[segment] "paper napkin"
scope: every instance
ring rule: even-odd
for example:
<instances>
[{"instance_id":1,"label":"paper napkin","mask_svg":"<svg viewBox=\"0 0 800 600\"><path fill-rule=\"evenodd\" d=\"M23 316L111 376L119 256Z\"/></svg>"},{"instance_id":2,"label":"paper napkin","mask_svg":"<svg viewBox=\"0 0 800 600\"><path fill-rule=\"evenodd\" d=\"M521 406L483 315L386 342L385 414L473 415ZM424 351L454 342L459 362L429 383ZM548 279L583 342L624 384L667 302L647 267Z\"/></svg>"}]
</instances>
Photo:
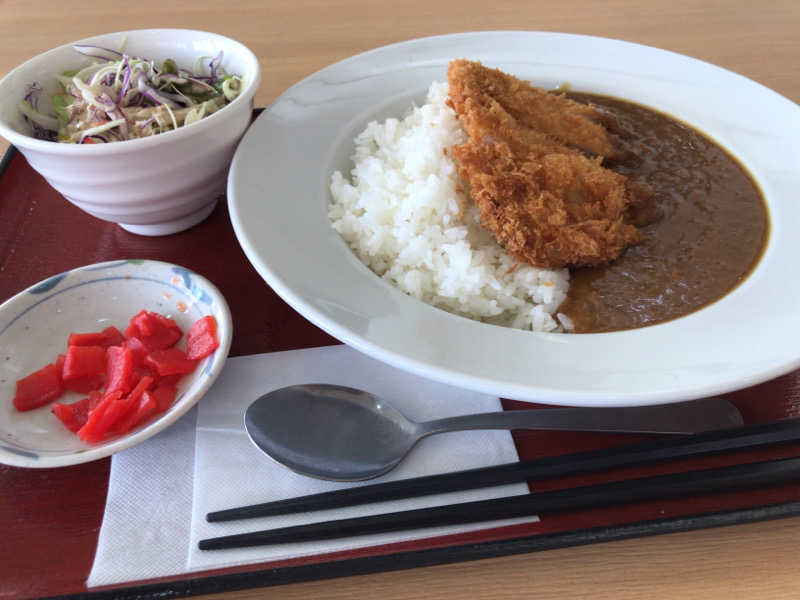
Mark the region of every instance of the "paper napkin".
<instances>
[{"instance_id":1,"label":"paper napkin","mask_svg":"<svg viewBox=\"0 0 800 600\"><path fill-rule=\"evenodd\" d=\"M182 572L185 568L188 550L194 473L195 429L197 410L194 408L169 428L139 445L114 455L112 459L106 504L94 561L87 583L88 587L152 578Z\"/></svg>"},{"instance_id":2,"label":"paper napkin","mask_svg":"<svg viewBox=\"0 0 800 600\"><path fill-rule=\"evenodd\" d=\"M358 485L504 463L519 460L510 435L507 431L456 432L424 438L399 467L381 478L359 484L333 483L301 476L274 462L250 442L243 427L243 414L248 405L264 392L298 383L332 383L360 388L385 398L408 417L419 421L461 414L501 410L498 398L433 382L387 366L345 346L266 354L229 359L218 381L198 405L196 417L192 412L160 435L113 457L107 504L94 564L87 585L94 586L228 566L277 560L471 530L532 519L518 519L322 541L204 552L197 548L198 540L210 537L331 519L528 493L525 483L309 513L208 524L204 516L211 511Z\"/></svg>"}]
</instances>

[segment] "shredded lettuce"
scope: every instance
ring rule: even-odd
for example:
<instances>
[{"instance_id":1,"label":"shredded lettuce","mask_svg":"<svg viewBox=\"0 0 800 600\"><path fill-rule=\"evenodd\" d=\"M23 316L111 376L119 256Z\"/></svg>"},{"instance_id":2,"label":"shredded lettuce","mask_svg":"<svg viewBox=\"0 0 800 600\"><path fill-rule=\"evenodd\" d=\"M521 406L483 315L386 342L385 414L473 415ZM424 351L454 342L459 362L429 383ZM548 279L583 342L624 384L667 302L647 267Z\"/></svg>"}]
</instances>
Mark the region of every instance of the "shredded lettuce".
<instances>
[{"instance_id":1,"label":"shredded lettuce","mask_svg":"<svg viewBox=\"0 0 800 600\"><path fill-rule=\"evenodd\" d=\"M52 94L51 99L58 121L58 129L60 130L66 126L69 121L69 106L72 102L72 98L63 92L56 94Z\"/></svg>"},{"instance_id":2,"label":"shredded lettuce","mask_svg":"<svg viewBox=\"0 0 800 600\"><path fill-rule=\"evenodd\" d=\"M121 51L90 45L72 46L76 51L93 59L89 65L54 76L62 91L50 95L54 114L47 115L38 110L37 102L41 88L36 82L30 85L19 109L33 128L35 137L68 143L109 142L153 135L199 121L238 97L243 86L241 76L228 74L222 66L223 53L199 58L192 71L183 69L172 59L167 59L157 66L154 61L125 54Z\"/></svg>"}]
</instances>

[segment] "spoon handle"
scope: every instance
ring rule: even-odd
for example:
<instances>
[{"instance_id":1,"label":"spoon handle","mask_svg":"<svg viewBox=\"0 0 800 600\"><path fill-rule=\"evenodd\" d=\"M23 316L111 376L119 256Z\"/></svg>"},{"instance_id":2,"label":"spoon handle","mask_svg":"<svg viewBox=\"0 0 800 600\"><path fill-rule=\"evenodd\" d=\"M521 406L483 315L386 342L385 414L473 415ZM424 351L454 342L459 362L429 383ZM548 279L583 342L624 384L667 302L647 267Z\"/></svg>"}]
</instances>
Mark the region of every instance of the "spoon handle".
<instances>
[{"instance_id":1,"label":"spoon handle","mask_svg":"<svg viewBox=\"0 0 800 600\"><path fill-rule=\"evenodd\" d=\"M590 408L562 408L507 411L459 416L419 423L419 431L422 436L451 431L485 429L521 429L630 432L635 433L668 433L679 434L694 433L743 425L741 415L736 407L722 398L707 398L683 403L636 407Z\"/></svg>"}]
</instances>

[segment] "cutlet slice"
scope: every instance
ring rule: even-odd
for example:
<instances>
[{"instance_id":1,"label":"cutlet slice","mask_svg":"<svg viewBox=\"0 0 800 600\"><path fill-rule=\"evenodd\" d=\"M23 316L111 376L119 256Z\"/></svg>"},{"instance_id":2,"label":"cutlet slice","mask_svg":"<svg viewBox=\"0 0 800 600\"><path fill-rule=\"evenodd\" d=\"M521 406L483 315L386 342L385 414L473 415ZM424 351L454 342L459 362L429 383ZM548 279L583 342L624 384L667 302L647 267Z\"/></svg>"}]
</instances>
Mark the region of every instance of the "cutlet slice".
<instances>
[{"instance_id":1,"label":"cutlet slice","mask_svg":"<svg viewBox=\"0 0 800 600\"><path fill-rule=\"evenodd\" d=\"M452 154L457 162L460 176L468 182L471 196L480 212L482 222L510 254L541 268L591 266L613 261L628 247L643 240L640 231L625 220L635 197L626 177L601 166L602 155L591 159L572 146L580 139L598 149L611 139L595 133L593 127L603 128L588 120L583 105L535 88L509 75L466 61L453 61L448 72L451 104L469 137L465 143L452 147ZM582 118L578 133L569 133L567 124ZM553 120L544 130L538 128L538 122ZM531 114L540 106L546 117ZM565 129L558 137L551 131ZM554 104L546 96L557 99ZM520 94L521 99L508 97Z\"/></svg>"},{"instance_id":2,"label":"cutlet slice","mask_svg":"<svg viewBox=\"0 0 800 600\"><path fill-rule=\"evenodd\" d=\"M614 260L625 248L643 240L638 228L624 222L624 216L631 199L622 176L600 167L597 160L591 160L579 154L552 153L539 156L532 153L527 157L516 156L504 142L468 142L453 148L453 155L458 163L459 174L469 182L471 196L479 210L482 223L512 256L541 268L555 268L598 265Z\"/></svg>"},{"instance_id":3,"label":"cutlet slice","mask_svg":"<svg viewBox=\"0 0 800 600\"><path fill-rule=\"evenodd\" d=\"M449 96L451 104L458 114L469 118L462 123L469 135L480 135L488 130L504 133L503 138L510 143L530 143L545 139L583 150L592 154L607 157L614 156L616 152L612 138L600 122L601 116L595 108L572 100L563 95L549 92L496 69L490 69L477 62L461 59L451 61L448 68Z\"/></svg>"}]
</instances>

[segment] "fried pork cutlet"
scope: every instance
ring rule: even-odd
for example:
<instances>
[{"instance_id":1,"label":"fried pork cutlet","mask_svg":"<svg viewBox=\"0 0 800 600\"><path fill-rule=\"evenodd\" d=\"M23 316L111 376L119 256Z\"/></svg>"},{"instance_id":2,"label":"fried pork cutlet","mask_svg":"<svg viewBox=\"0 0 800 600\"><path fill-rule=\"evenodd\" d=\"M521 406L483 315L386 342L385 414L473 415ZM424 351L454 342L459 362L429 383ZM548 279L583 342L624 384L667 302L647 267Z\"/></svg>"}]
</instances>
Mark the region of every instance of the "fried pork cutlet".
<instances>
[{"instance_id":1,"label":"fried pork cutlet","mask_svg":"<svg viewBox=\"0 0 800 600\"><path fill-rule=\"evenodd\" d=\"M634 205L633 186L627 185L627 178L601 166L602 159L616 154L612 138L596 120L597 112L591 107L534 87L514 77L467 60L454 60L448 68L449 100L468 135L468 141L452 148L460 174L469 184L471 197L480 211L482 222L510 254L541 268L592 266L615 260L627 247L643 240L640 231L626 220L628 209Z\"/></svg>"}]
</instances>

